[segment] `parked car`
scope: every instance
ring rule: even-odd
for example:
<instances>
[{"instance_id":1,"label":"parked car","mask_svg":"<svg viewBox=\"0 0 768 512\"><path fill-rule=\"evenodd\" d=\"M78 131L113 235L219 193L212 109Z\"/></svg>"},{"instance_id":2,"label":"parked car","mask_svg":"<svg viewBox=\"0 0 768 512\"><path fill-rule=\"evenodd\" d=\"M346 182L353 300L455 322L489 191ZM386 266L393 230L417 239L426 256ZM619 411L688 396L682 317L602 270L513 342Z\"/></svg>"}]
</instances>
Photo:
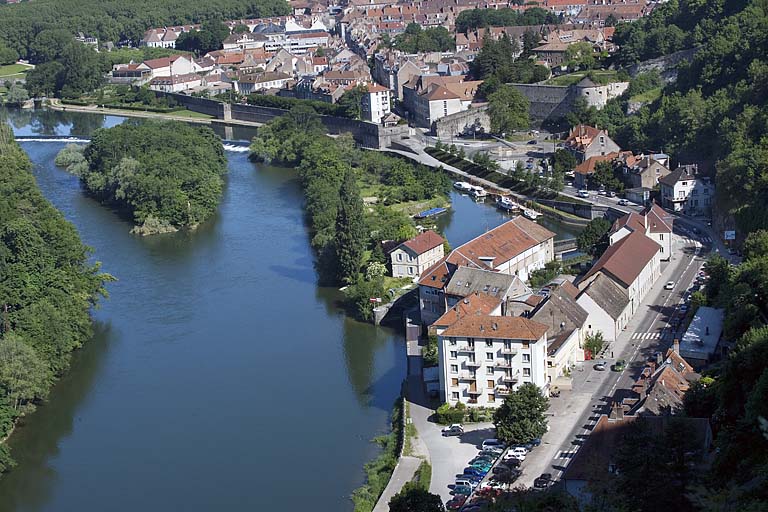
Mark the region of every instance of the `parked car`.
<instances>
[{"instance_id":1,"label":"parked car","mask_svg":"<svg viewBox=\"0 0 768 512\"><path fill-rule=\"evenodd\" d=\"M529 452L535 447L539 446L541 444L541 440L540 438L536 438L531 441L530 442L523 445Z\"/></svg>"},{"instance_id":2,"label":"parked car","mask_svg":"<svg viewBox=\"0 0 768 512\"><path fill-rule=\"evenodd\" d=\"M454 495L464 495L468 496L472 494L472 488L468 486L458 486L458 485L453 488L452 493Z\"/></svg>"},{"instance_id":3,"label":"parked car","mask_svg":"<svg viewBox=\"0 0 768 512\"><path fill-rule=\"evenodd\" d=\"M522 455L523 457L527 455L528 451L525 447L521 446L515 446L508 451L508 455Z\"/></svg>"},{"instance_id":4,"label":"parked car","mask_svg":"<svg viewBox=\"0 0 768 512\"><path fill-rule=\"evenodd\" d=\"M606 363L604 362L597 362L599 363L595 364L593 368L597 371L605 371L606 369Z\"/></svg>"},{"instance_id":5,"label":"parked car","mask_svg":"<svg viewBox=\"0 0 768 512\"><path fill-rule=\"evenodd\" d=\"M618 205L625 206L626 206L630 203L625 199L621 199L618 201Z\"/></svg>"},{"instance_id":6,"label":"parked car","mask_svg":"<svg viewBox=\"0 0 768 512\"><path fill-rule=\"evenodd\" d=\"M455 486L467 486L473 488L477 486L479 482L479 480L475 479L476 480L472 480L465 478L457 478L455 482Z\"/></svg>"},{"instance_id":7,"label":"parked car","mask_svg":"<svg viewBox=\"0 0 768 512\"><path fill-rule=\"evenodd\" d=\"M473 476L482 477L486 474L485 473L478 469L473 467L468 467L463 470L463 474Z\"/></svg>"},{"instance_id":8,"label":"parked car","mask_svg":"<svg viewBox=\"0 0 768 512\"><path fill-rule=\"evenodd\" d=\"M607 194L608 193L604 190L602 189L598 191L598 194L602 196L606 196Z\"/></svg>"},{"instance_id":9,"label":"parked car","mask_svg":"<svg viewBox=\"0 0 768 512\"><path fill-rule=\"evenodd\" d=\"M534 481L534 488L540 489L544 489L550 486L552 479L552 475L549 473L544 473L537 477Z\"/></svg>"},{"instance_id":10,"label":"parked car","mask_svg":"<svg viewBox=\"0 0 768 512\"><path fill-rule=\"evenodd\" d=\"M537 144L537 141L535 140L531 140L526 144L532 145Z\"/></svg>"},{"instance_id":11,"label":"parked car","mask_svg":"<svg viewBox=\"0 0 768 512\"><path fill-rule=\"evenodd\" d=\"M586 190L579 190L577 194L579 196L577 197L588 198L589 196L589 192Z\"/></svg>"},{"instance_id":12,"label":"parked car","mask_svg":"<svg viewBox=\"0 0 768 512\"><path fill-rule=\"evenodd\" d=\"M614 364L612 368L613 371L620 372L624 370L626 366L626 361L622 359L618 359Z\"/></svg>"},{"instance_id":13,"label":"parked car","mask_svg":"<svg viewBox=\"0 0 768 512\"><path fill-rule=\"evenodd\" d=\"M504 448L504 444L500 441L499 440L494 438L489 438L491 439L485 439L482 443L482 449L493 448L499 448L503 449Z\"/></svg>"},{"instance_id":14,"label":"parked car","mask_svg":"<svg viewBox=\"0 0 768 512\"><path fill-rule=\"evenodd\" d=\"M446 504L446 508L449 510L458 510L463 506L466 501L468 496L462 495L458 495L449 500Z\"/></svg>"},{"instance_id":15,"label":"parked car","mask_svg":"<svg viewBox=\"0 0 768 512\"><path fill-rule=\"evenodd\" d=\"M448 437L446 436L451 436L462 435L464 432L463 426L460 424L453 424L442 429L442 435Z\"/></svg>"},{"instance_id":16,"label":"parked car","mask_svg":"<svg viewBox=\"0 0 768 512\"><path fill-rule=\"evenodd\" d=\"M616 197L616 192L614 191L610 191L609 194L610 197Z\"/></svg>"},{"instance_id":17,"label":"parked car","mask_svg":"<svg viewBox=\"0 0 768 512\"><path fill-rule=\"evenodd\" d=\"M665 284L664 289L666 290L670 290L674 289L675 285L675 282L673 281L669 281Z\"/></svg>"},{"instance_id":18,"label":"parked car","mask_svg":"<svg viewBox=\"0 0 768 512\"><path fill-rule=\"evenodd\" d=\"M513 457L508 457L510 458L507 458L502 462L500 464L508 467L513 469L519 467L521 462Z\"/></svg>"},{"instance_id":19,"label":"parked car","mask_svg":"<svg viewBox=\"0 0 768 512\"><path fill-rule=\"evenodd\" d=\"M482 456L487 455L492 457L497 458L503 453L503 450L497 449L484 449L479 452L478 455Z\"/></svg>"}]
</instances>

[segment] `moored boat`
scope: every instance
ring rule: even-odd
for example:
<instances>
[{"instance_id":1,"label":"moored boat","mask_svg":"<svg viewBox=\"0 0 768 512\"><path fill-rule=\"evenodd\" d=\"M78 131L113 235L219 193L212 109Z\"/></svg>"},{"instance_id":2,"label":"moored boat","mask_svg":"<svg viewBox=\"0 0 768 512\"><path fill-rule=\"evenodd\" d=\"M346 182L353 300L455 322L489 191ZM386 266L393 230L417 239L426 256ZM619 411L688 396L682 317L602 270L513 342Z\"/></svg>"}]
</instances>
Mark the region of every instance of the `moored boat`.
<instances>
[{"instance_id":1,"label":"moored boat","mask_svg":"<svg viewBox=\"0 0 768 512\"><path fill-rule=\"evenodd\" d=\"M527 218L534 221L538 219L542 214L531 209L525 208L523 211L523 215Z\"/></svg>"},{"instance_id":2,"label":"moored boat","mask_svg":"<svg viewBox=\"0 0 768 512\"><path fill-rule=\"evenodd\" d=\"M497 208L506 211L510 212L512 211L516 211L520 209L520 205L514 201L511 197L500 196L496 203Z\"/></svg>"},{"instance_id":3,"label":"moored boat","mask_svg":"<svg viewBox=\"0 0 768 512\"><path fill-rule=\"evenodd\" d=\"M469 192L475 199L484 199L488 195L486 191L486 190L479 186L476 186L470 185L471 189Z\"/></svg>"},{"instance_id":4,"label":"moored boat","mask_svg":"<svg viewBox=\"0 0 768 512\"><path fill-rule=\"evenodd\" d=\"M454 188L460 192L464 193L468 193L473 189L473 185L470 184L466 182L460 181L453 184Z\"/></svg>"}]
</instances>

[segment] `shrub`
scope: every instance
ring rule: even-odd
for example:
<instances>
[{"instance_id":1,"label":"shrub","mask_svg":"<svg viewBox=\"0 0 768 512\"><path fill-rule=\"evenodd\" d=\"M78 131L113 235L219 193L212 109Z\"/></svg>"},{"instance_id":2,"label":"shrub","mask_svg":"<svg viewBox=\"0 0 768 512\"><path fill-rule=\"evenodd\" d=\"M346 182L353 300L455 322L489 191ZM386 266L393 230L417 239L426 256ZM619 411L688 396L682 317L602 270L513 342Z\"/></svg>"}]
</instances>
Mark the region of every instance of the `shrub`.
<instances>
[{"instance_id":1,"label":"shrub","mask_svg":"<svg viewBox=\"0 0 768 512\"><path fill-rule=\"evenodd\" d=\"M461 423L464 421L466 410L466 405L460 402L455 406L451 406L450 404L446 403L440 406L436 411L438 423L444 424Z\"/></svg>"}]
</instances>

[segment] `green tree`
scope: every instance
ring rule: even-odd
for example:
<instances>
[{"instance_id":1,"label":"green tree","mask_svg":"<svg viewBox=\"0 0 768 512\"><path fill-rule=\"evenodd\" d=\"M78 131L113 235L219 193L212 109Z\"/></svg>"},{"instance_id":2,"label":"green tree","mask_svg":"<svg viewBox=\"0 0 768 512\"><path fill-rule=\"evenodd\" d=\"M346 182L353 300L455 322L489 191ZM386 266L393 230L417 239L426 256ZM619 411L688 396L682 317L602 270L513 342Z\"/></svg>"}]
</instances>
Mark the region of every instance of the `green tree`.
<instances>
[{"instance_id":1,"label":"green tree","mask_svg":"<svg viewBox=\"0 0 768 512\"><path fill-rule=\"evenodd\" d=\"M42 397L46 391L49 374L44 362L40 360L32 347L28 345L17 335L11 332L4 335L0 342L0 389L16 410L22 410L36 399Z\"/></svg>"},{"instance_id":2,"label":"green tree","mask_svg":"<svg viewBox=\"0 0 768 512\"><path fill-rule=\"evenodd\" d=\"M46 62L27 72L26 77L26 86L33 97L51 96L61 90L66 75L66 71L63 65L57 61Z\"/></svg>"},{"instance_id":3,"label":"green tree","mask_svg":"<svg viewBox=\"0 0 768 512\"><path fill-rule=\"evenodd\" d=\"M617 177L612 163L607 161L600 161L595 164L595 172L590 176L590 180L593 184L593 186L602 186L609 190L623 190L623 185Z\"/></svg>"},{"instance_id":4,"label":"green tree","mask_svg":"<svg viewBox=\"0 0 768 512\"><path fill-rule=\"evenodd\" d=\"M98 54L90 47L75 41L70 41L62 50L59 60L63 67L64 71L60 92L63 97L77 97L85 92L89 92L97 88L103 82L103 77L98 60Z\"/></svg>"},{"instance_id":5,"label":"green tree","mask_svg":"<svg viewBox=\"0 0 768 512\"><path fill-rule=\"evenodd\" d=\"M5 46L0 43L0 65L7 65L15 63L19 59L19 55L17 51L11 48Z\"/></svg>"},{"instance_id":6,"label":"green tree","mask_svg":"<svg viewBox=\"0 0 768 512\"><path fill-rule=\"evenodd\" d=\"M618 21L616 17L613 13L610 13L607 18L606 16L605 25L607 27L613 27L617 25Z\"/></svg>"},{"instance_id":7,"label":"green tree","mask_svg":"<svg viewBox=\"0 0 768 512\"><path fill-rule=\"evenodd\" d=\"M581 41L569 45L566 50L566 61L569 67L591 69L595 64L594 50L592 46L589 42Z\"/></svg>"},{"instance_id":8,"label":"green tree","mask_svg":"<svg viewBox=\"0 0 768 512\"><path fill-rule=\"evenodd\" d=\"M555 151L553 158L553 168L555 172L562 173L571 171L578 165L578 161L572 153L564 149L560 148Z\"/></svg>"},{"instance_id":9,"label":"green tree","mask_svg":"<svg viewBox=\"0 0 768 512\"><path fill-rule=\"evenodd\" d=\"M29 98L28 92L18 83L13 83L9 89L6 93L5 102L10 105L20 105L27 101Z\"/></svg>"},{"instance_id":10,"label":"green tree","mask_svg":"<svg viewBox=\"0 0 768 512\"><path fill-rule=\"evenodd\" d=\"M503 85L488 97L489 105L489 113L491 124L491 130L495 133L511 133L517 130L525 129L530 126L530 121L529 112L530 104L527 98L518 91L514 86L508 85Z\"/></svg>"},{"instance_id":11,"label":"green tree","mask_svg":"<svg viewBox=\"0 0 768 512\"><path fill-rule=\"evenodd\" d=\"M748 234L744 242L743 247L744 259L750 259L762 257L768 255L768 230L761 229Z\"/></svg>"},{"instance_id":12,"label":"green tree","mask_svg":"<svg viewBox=\"0 0 768 512\"><path fill-rule=\"evenodd\" d=\"M362 202L353 170L348 170L344 177L339 194L339 204L336 222L336 234L334 244L338 267L337 278L339 282L349 283L354 282L359 271L365 246L365 223Z\"/></svg>"},{"instance_id":13,"label":"green tree","mask_svg":"<svg viewBox=\"0 0 768 512\"><path fill-rule=\"evenodd\" d=\"M392 497L389 503L389 508L390 512L444 512L445 510L441 497L415 486L406 485L401 492Z\"/></svg>"},{"instance_id":14,"label":"green tree","mask_svg":"<svg viewBox=\"0 0 768 512\"><path fill-rule=\"evenodd\" d=\"M608 243L608 239L607 234L611 227L611 223L606 219L601 217L591 220L577 238L577 246L580 251L587 253L594 257L599 257L606 250Z\"/></svg>"},{"instance_id":15,"label":"green tree","mask_svg":"<svg viewBox=\"0 0 768 512\"><path fill-rule=\"evenodd\" d=\"M345 91L338 101L337 104L347 112L347 116L353 119L361 119L362 115L362 101L364 96L368 91L368 87L365 85L358 85L346 91Z\"/></svg>"},{"instance_id":16,"label":"green tree","mask_svg":"<svg viewBox=\"0 0 768 512\"><path fill-rule=\"evenodd\" d=\"M497 433L497 438L508 444L524 444L542 436L547 430L547 421L544 413L548 409L549 400L534 383L524 383L506 397L503 403L494 414L494 423Z\"/></svg>"},{"instance_id":17,"label":"green tree","mask_svg":"<svg viewBox=\"0 0 768 512\"><path fill-rule=\"evenodd\" d=\"M597 332L589 334L586 336L584 344L584 349L588 351L595 357L599 354L603 347L605 343L602 331L597 331Z\"/></svg>"}]
</instances>

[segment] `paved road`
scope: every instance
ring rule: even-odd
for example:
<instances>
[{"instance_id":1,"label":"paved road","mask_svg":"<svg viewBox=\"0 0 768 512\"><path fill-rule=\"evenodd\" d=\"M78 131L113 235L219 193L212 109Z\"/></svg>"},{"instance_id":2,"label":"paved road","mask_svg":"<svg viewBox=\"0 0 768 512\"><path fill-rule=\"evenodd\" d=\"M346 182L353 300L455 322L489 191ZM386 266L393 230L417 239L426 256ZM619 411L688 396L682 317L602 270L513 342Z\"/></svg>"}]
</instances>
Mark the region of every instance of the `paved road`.
<instances>
[{"instance_id":1,"label":"paved road","mask_svg":"<svg viewBox=\"0 0 768 512\"><path fill-rule=\"evenodd\" d=\"M389 502L393 496L399 492L405 484L413 479L415 473L422 461L419 457L402 456L399 461L387 486L383 492L373 510L373 512L389 512Z\"/></svg>"},{"instance_id":2,"label":"paved road","mask_svg":"<svg viewBox=\"0 0 768 512\"><path fill-rule=\"evenodd\" d=\"M661 276L626 329L612 345L606 348L604 361L610 364L621 358L628 362L627 368L621 373L594 370L592 363L586 362L581 369L574 372L574 391L563 391L561 397L554 399L551 409L556 415L550 418L551 429L543 439L544 443L531 453L523 465L523 475L519 481L521 485L531 486L535 478L545 471L559 477L601 414L607 413L607 400L619 389L628 389L637 377L648 357L657 351L665 351L671 344L671 333L667 325L667 320L681 302L683 294L691 284L704 261L703 255L710 251L707 246L686 237L676 236L674 256L670 262L663 264ZM664 290L666 281L676 281L676 286L672 291ZM563 429L573 424L574 416L578 418L566 435Z\"/></svg>"}]
</instances>

